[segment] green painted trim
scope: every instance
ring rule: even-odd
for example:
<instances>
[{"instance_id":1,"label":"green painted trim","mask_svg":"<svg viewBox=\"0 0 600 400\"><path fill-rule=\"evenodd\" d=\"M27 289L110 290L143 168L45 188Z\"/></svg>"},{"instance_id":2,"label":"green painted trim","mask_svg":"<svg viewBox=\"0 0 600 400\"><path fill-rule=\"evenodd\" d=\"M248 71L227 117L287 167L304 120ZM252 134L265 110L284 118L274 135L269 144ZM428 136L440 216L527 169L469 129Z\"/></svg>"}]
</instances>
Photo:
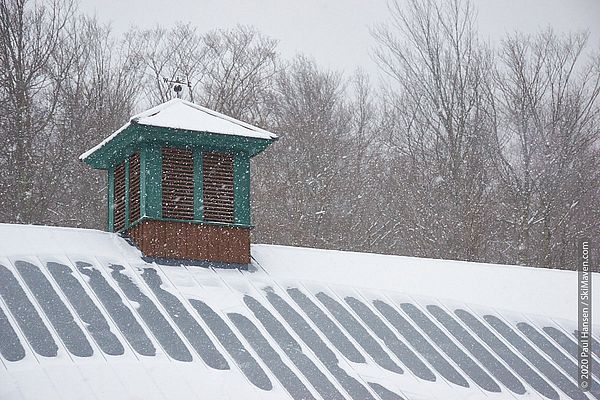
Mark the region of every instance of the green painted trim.
<instances>
[{"instance_id":1,"label":"green painted trim","mask_svg":"<svg viewBox=\"0 0 600 400\"><path fill-rule=\"evenodd\" d=\"M145 195L146 197L146 216L155 219L162 218L162 148L158 145L152 145L145 148L147 154L145 175L146 175Z\"/></svg>"},{"instance_id":2,"label":"green painted trim","mask_svg":"<svg viewBox=\"0 0 600 400\"><path fill-rule=\"evenodd\" d=\"M137 220L132 222L128 228L129 229L147 220L159 221L170 222L178 222L194 224L216 226L231 227L236 228L240 228L253 229L255 225L237 224L231 224L218 222L195 220L184 220L169 218L158 218L142 217ZM127 231L127 229L123 229L121 232Z\"/></svg>"},{"instance_id":3,"label":"green painted trim","mask_svg":"<svg viewBox=\"0 0 600 400\"><path fill-rule=\"evenodd\" d=\"M233 135L218 134L142 125L132 123L110 141L83 160L89 165L98 169L107 169L118 164L131 155L136 149L149 145L158 145L162 147L183 147L194 148L198 147L208 151L237 152L242 152L252 157L266 149L274 140L253 138Z\"/></svg>"},{"instance_id":4,"label":"green painted trim","mask_svg":"<svg viewBox=\"0 0 600 400\"><path fill-rule=\"evenodd\" d=\"M108 232L114 232L114 169L110 168L107 172L108 172L107 205L108 203L107 216L107 228Z\"/></svg>"},{"instance_id":5,"label":"green painted trim","mask_svg":"<svg viewBox=\"0 0 600 400\"><path fill-rule=\"evenodd\" d=\"M203 212L203 151L199 148L195 148L193 152L194 168L194 216L195 220L201 221L204 219Z\"/></svg>"},{"instance_id":6,"label":"green painted trim","mask_svg":"<svg viewBox=\"0 0 600 400\"><path fill-rule=\"evenodd\" d=\"M126 230L129 226L130 216L130 160L128 157L125 161L125 199L125 220L124 225Z\"/></svg>"},{"instance_id":7,"label":"green painted trim","mask_svg":"<svg viewBox=\"0 0 600 400\"><path fill-rule=\"evenodd\" d=\"M250 208L250 158L244 154L237 154L234 159L234 222L237 224L248 225L251 223Z\"/></svg>"}]
</instances>

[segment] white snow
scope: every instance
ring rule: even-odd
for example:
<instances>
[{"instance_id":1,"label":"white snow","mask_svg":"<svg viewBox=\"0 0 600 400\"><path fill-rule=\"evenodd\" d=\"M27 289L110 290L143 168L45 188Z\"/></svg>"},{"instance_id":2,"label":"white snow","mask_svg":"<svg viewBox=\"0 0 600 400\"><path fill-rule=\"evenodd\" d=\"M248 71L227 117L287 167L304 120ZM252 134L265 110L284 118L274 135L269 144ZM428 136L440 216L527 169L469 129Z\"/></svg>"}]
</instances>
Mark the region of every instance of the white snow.
<instances>
[{"instance_id":1,"label":"white snow","mask_svg":"<svg viewBox=\"0 0 600 400\"><path fill-rule=\"evenodd\" d=\"M172 360L156 340L152 340L157 350L157 357L141 356L135 352L101 306L113 331L127 349L123 356L106 356L94 345L94 357L84 358L70 356L65 346L56 338L60 356L47 358L36 355L19 328L17 333L27 352L24 359L12 363L0 357L0 399L73 399L77 398L110 399L189 399L212 398L277 399L290 398L285 389L227 317L232 312L241 314L251 320L289 368L300 378L315 397L320 396L243 302L244 295L251 295L275 315L301 346L303 351L343 393L340 384L266 299L265 288L281 296L301 315L302 309L285 294L288 287L299 288L319 304L314 295L321 290L344 304L343 297L351 295L368 304L376 298L397 306L400 302L408 301L423 309L430 303L449 309L463 308L480 317L485 313L498 315L513 326L519 321L527 321L535 326L554 326L568 333L576 327L576 272L545 270L511 266L460 262L267 245L252 245L253 266L250 271L221 270L191 266L165 266L144 262L137 250L116 234L82 229L0 224L0 262L18 277L15 260L30 260L44 269L45 263L52 260L68 265L91 297L95 296L86 277L73 266L76 261L88 262L101 271L113 289L125 297L117 284L111 280L107 265L117 263L125 268L122 273L131 278L143 293L150 297L168 319L167 314L141 276L143 268L154 268L163 281L162 288L177 297L203 328L230 365L230 370L218 371L207 366L185 339L195 360L189 363ZM376 381L407 399L502 399L507 398L542 399L525 381L528 393L514 397L505 387L500 394L483 391L463 373L471 388L463 388L448 382L438 375L437 382L426 382L412 375L402 363L369 328L364 326L396 363L400 363L406 373L399 375L383 369L345 332L368 361L363 364L351 363L328 340L312 321L305 317L306 321L335 354L341 368L365 386ZM228 325L265 371L273 385L273 390L264 391L251 384L187 299L199 299L209 305ZM0 297L0 309L7 315L12 326L18 328L6 302ZM134 302L123 301L141 323ZM594 307L593 321L600 321L600 307ZM600 287L600 274L593 274L593 286ZM594 304L600 304L600 291L594 291ZM89 342L95 343L90 334L84 330ZM320 307L331 319L335 320L326 308ZM567 397L555 387L562 399ZM75 313L78 325L84 326ZM147 336L153 337L146 326Z\"/></svg>"},{"instance_id":2,"label":"white snow","mask_svg":"<svg viewBox=\"0 0 600 400\"><path fill-rule=\"evenodd\" d=\"M268 245L253 245L252 256L274 278L301 281L317 281L323 283L406 293L414 296L453 300L495 308L570 320L577 320L577 273L572 271L544 269L515 266L466 262L327 250ZM600 306L593 309L593 320L600 321ZM597 288L600 284L600 274L593 274L593 286ZM593 291L594 302L600 305L600 291Z\"/></svg>"},{"instance_id":3,"label":"white snow","mask_svg":"<svg viewBox=\"0 0 600 400\"><path fill-rule=\"evenodd\" d=\"M277 139L277 135L233 118L185 100L175 98L136 115L127 123L96 146L80 155L79 159L84 160L93 153L107 144L133 123L149 126L162 127L185 130L246 137L253 138L273 140Z\"/></svg>"}]
</instances>

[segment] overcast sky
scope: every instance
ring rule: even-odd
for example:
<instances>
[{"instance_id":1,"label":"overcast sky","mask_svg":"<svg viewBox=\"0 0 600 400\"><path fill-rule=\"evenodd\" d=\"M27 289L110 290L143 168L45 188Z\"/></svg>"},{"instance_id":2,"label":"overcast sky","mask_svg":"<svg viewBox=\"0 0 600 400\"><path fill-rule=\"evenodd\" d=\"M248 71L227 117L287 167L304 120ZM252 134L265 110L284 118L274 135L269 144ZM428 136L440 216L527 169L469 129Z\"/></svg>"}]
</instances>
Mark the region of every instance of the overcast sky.
<instances>
[{"instance_id":1,"label":"overcast sky","mask_svg":"<svg viewBox=\"0 0 600 400\"><path fill-rule=\"evenodd\" d=\"M267 35L279 40L279 50L286 56L291 56L299 52L311 56L322 66L350 72L359 66L374 74L376 69L370 57L370 49L374 42L368 30L375 24L387 21L389 17L386 0L186 0L180 1L142 0L79 0L83 12L96 15L100 21L111 22L115 32L122 32L132 25L147 29L156 25L171 26L183 22L190 22L202 31L217 28L231 27L239 23L254 26ZM489 40L496 41L506 32L517 30L533 32L550 25L560 32L590 29L592 44L600 47L600 0L474 0L479 16L480 32Z\"/></svg>"}]
</instances>

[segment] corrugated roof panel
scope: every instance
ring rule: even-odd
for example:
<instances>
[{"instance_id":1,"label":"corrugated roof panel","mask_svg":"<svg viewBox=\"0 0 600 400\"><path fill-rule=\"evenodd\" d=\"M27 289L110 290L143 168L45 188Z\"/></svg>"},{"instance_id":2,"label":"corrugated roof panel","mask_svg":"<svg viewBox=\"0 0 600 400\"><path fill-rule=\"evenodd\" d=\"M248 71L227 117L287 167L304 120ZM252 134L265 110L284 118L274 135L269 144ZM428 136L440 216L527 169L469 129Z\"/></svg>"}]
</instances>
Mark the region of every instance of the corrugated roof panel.
<instances>
[{"instance_id":1,"label":"corrugated roof panel","mask_svg":"<svg viewBox=\"0 0 600 400\"><path fill-rule=\"evenodd\" d=\"M403 371L389 356L380 345L356 319L339 303L330 296L324 292L320 292L315 295L320 302L329 310L336 319L340 325L344 327L345 329L375 361L380 366L390 371L397 373L403 373Z\"/></svg>"},{"instance_id":2,"label":"corrugated roof panel","mask_svg":"<svg viewBox=\"0 0 600 400\"><path fill-rule=\"evenodd\" d=\"M479 320L469 312L463 309L459 309L454 312L459 318L465 324L478 335L481 340L482 340L520 376L530 385L541 394L550 399L558 399L559 396L555 389L526 363L507 346L488 328Z\"/></svg>"},{"instance_id":3,"label":"corrugated roof panel","mask_svg":"<svg viewBox=\"0 0 600 400\"><path fill-rule=\"evenodd\" d=\"M465 378L452 366L448 360L444 357L431 345L429 341L422 336L417 329L394 308L387 303L381 300L374 300L374 305L416 351L428 361L438 373L449 381L460 386L469 387L469 385Z\"/></svg>"},{"instance_id":4,"label":"corrugated roof panel","mask_svg":"<svg viewBox=\"0 0 600 400\"><path fill-rule=\"evenodd\" d=\"M77 261L76 264L78 269L83 275L88 277L89 284L97 297L106 309L129 343L138 354L146 356L152 356L156 355L156 350L153 344L146 334L144 330L133 315L129 308L124 304L118 292L114 290L103 275L98 268L86 262Z\"/></svg>"},{"instance_id":5,"label":"corrugated roof panel","mask_svg":"<svg viewBox=\"0 0 600 400\"><path fill-rule=\"evenodd\" d=\"M342 363L335 354L304 319L301 315L297 312L281 297L272 291L267 291L266 295L269 301L292 329L304 342L312 351L325 367L335 378L353 399L369 400L374 398L365 387L355 378L348 374L345 370L341 368Z\"/></svg>"},{"instance_id":6,"label":"corrugated roof panel","mask_svg":"<svg viewBox=\"0 0 600 400\"><path fill-rule=\"evenodd\" d=\"M287 288L288 294L329 340L348 360L358 363L365 363L366 361L364 357L335 323L305 294L299 288Z\"/></svg>"},{"instance_id":7,"label":"corrugated roof panel","mask_svg":"<svg viewBox=\"0 0 600 400\"><path fill-rule=\"evenodd\" d=\"M109 267L111 276L118 284L121 289L130 301L136 303L136 310L169 356L178 361L192 361L192 356L182 340L166 318L160 311L155 303L145 294L140 289L137 283L132 280L132 277L124 272L124 266L111 264Z\"/></svg>"},{"instance_id":8,"label":"corrugated roof panel","mask_svg":"<svg viewBox=\"0 0 600 400\"><path fill-rule=\"evenodd\" d=\"M87 330L99 346L106 354L116 356L124 354L124 347L116 336L111 330L105 318L93 300L87 293L79 281L75 278L74 271L66 265L55 262L47 262L47 268L53 278L57 283L86 326Z\"/></svg>"},{"instance_id":9,"label":"corrugated roof panel","mask_svg":"<svg viewBox=\"0 0 600 400\"><path fill-rule=\"evenodd\" d=\"M244 374L254 385L263 390L271 390L273 386L265 373L252 356L219 315L203 302L196 299L190 299L191 304L197 311L213 332L218 339L235 361Z\"/></svg>"},{"instance_id":10,"label":"corrugated roof panel","mask_svg":"<svg viewBox=\"0 0 600 400\"><path fill-rule=\"evenodd\" d=\"M484 319L499 333L509 342L545 376L572 399L581 400L586 400L587 396L572 382L560 371L543 357L507 324L495 315L485 315Z\"/></svg>"},{"instance_id":11,"label":"corrugated roof panel","mask_svg":"<svg viewBox=\"0 0 600 400\"><path fill-rule=\"evenodd\" d=\"M344 397L332 383L329 379L302 350L300 345L279 321L275 318L271 312L252 296L245 295L243 300L280 348L284 350L287 355L323 398L335 400L338 399L344 399Z\"/></svg>"},{"instance_id":12,"label":"corrugated roof panel","mask_svg":"<svg viewBox=\"0 0 600 400\"><path fill-rule=\"evenodd\" d=\"M4 359L12 362L22 360L25 356L25 351L15 331L3 310L0 307L0 353Z\"/></svg>"},{"instance_id":13,"label":"corrugated roof panel","mask_svg":"<svg viewBox=\"0 0 600 400\"><path fill-rule=\"evenodd\" d=\"M519 322L516 327L540 350L544 353L568 376L570 376L573 381L577 382L579 374L576 362L576 358L571 359L561 351L548 339L539 331L528 323L524 322ZM592 378L590 393L599 400L600 398L600 385L596 379Z\"/></svg>"},{"instance_id":14,"label":"corrugated roof panel","mask_svg":"<svg viewBox=\"0 0 600 400\"><path fill-rule=\"evenodd\" d=\"M517 394L523 395L526 391L521 382L491 353L448 313L440 307L436 305L428 305L427 308L430 313L470 352L472 356L478 359L487 369L491 374L510 390Z\"/></svg>"},{"instance_id":15,"label":"corrugated roof panel","mask_svg":"<svg viewBox=\"0 0 600 400\"><path fill-rule=\"evenodd\" d=\"M365 323L386 345L415 375L422 379L435 382L436 378L433 373L413 351L401 341L398 338L386 324L365 304L359 300L353 297L347 296L345 299L346 301L354 311Z\"/></svg>"},{"instance_id":16,"label":"corrugated roof panel","mask_svg":"<svg viewBox=\"0 0 600 400\"><path fill-rule=\"evenodd\" d=\"M494 392L500 392L500 388L496 382L476 363L466 354L439 328L418 308L413 303L402 303L400 307L421 329L429 338L433 342L460 368L474 381L482 388L487 391Z\"/></svg>"},{"instance_id":17,"label":"corrugated roof panel","mask_svg":"<svg viewBox=\"0 0 600 400\"><path fill-rule=\"evenodd\" d=\"M187 310L178 298L171 293L161 287L163 283L160 276L154 268L144 268L142 275L146 283L153 291L168 313L171 318L176 324L202 359L212 368L223 370L229 369L229 365L221 353L216 348L204 330Z\"/></svg>"},{"instance_id":18,"label":"corrugated roof panel","mask_svg":"<svg viewBox=\"0 0 600 400\"><path fill-rule=\"evenodd\" d=\"M70 353L79 357L89 357L93 354L93 350L79 325L77 325L71 313L62 301L46 277L37 266L25 261L18 260L14 263L17 270L27 285L63 342Z\"/></svg>"},{"instance_id":19,"label":"corrugated roof panel","mask_svg":"<svg viewBox=\"0 0 600 400\"><path fill-rule=\"evenodd\" d=\"M403 398L397 394L383 386L377 383L369 383L369 384L377 394L380 398L382 400L403 400Z\"/></svg>"},{"instance_id":20,"label":"corrugated roof panel","mask_svg":"<svg viewBox=\"0 0 600 400\"><path fill-rule=\"evenodd\" d=\"M49 331L18 281L11 270L0 264L0 295L22 331L35 352L40 355L46 357L55 357L58 352L58 347Z\"/></svg>"},{"instance_id":21,"label":"corrugated roof panel","mask_svg":"<svg viewBox=\"0 0 600 400\"><path fill-rule=\"evenodd\" d=\"M265 337L261 333L251 320L243 315L236 313L231 313L227 315L244 337L251 345L271 371L285 388L294 400L312 400L315 398L310 391L291 369L287 366Z\"/></svg>"}]
</instances>

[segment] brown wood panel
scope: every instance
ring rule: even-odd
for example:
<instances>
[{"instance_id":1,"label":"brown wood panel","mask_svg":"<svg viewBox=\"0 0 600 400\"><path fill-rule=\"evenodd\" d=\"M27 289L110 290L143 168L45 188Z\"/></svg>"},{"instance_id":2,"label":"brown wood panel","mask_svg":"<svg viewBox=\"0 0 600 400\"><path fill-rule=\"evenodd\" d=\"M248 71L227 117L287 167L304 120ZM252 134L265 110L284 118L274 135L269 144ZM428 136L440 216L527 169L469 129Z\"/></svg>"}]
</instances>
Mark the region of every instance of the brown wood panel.
<instances>
[{"instance_id":1,"label":"brown wood panel","mask_svg":"<svg viewBox=\"0 0 600 400\"><path fill-rule=\"evenodd\" d=\"M130 194L130 223L137 221L141 217L140 178L140 158L139 153L134 153L130 158L129 178L130 180L129 186Z\"/></svg>"},{"instance_id":2,"label":"brown wood panel","mask_svg":"<svg viewBox=\"0 0 600 400\"><path fill-rule=\"evenodd\" d=\"M140 249L145 256L158 258L190 260L204 260L228 263L245 264L250 264L250 228L207 225L184 222L146 220L130 229L128 234Z\"/></svg>"},{"instance_id":3,"label":"brown wood panel","mask_svg":"<svg viewBox=\"0 0 600 400\"><path fill-rule=\"evenodd\" d=\"M125 226L125 198L126 200L125 191L125 167L124 162L115 168L114 175L114 221L114 230L118 231L122 230Z\"/></svg>"},{"instance_id":4,"label":"brown wood panel","mask_svg":"<svg viewBox=\"0 0 600 400\"><path fill-rule=\"evenodd\" d=\"M162 175L163 217L187 220L192 220L194 217L194 171L193 154L192 150L173 148L163 148L163 170Z\"/></svg>"},{"instance_id":5,"label":"brown wood panel","mask_svg":"<svg viewBox=\"0 0 600 400\"><path fill-rule=\"evenodd\" d=\"M233 156L228 154L211 152L203 154L203 194L204 220L209 221L230 223L234 223L234 177Z\"/></svg>"}]
</instances>

